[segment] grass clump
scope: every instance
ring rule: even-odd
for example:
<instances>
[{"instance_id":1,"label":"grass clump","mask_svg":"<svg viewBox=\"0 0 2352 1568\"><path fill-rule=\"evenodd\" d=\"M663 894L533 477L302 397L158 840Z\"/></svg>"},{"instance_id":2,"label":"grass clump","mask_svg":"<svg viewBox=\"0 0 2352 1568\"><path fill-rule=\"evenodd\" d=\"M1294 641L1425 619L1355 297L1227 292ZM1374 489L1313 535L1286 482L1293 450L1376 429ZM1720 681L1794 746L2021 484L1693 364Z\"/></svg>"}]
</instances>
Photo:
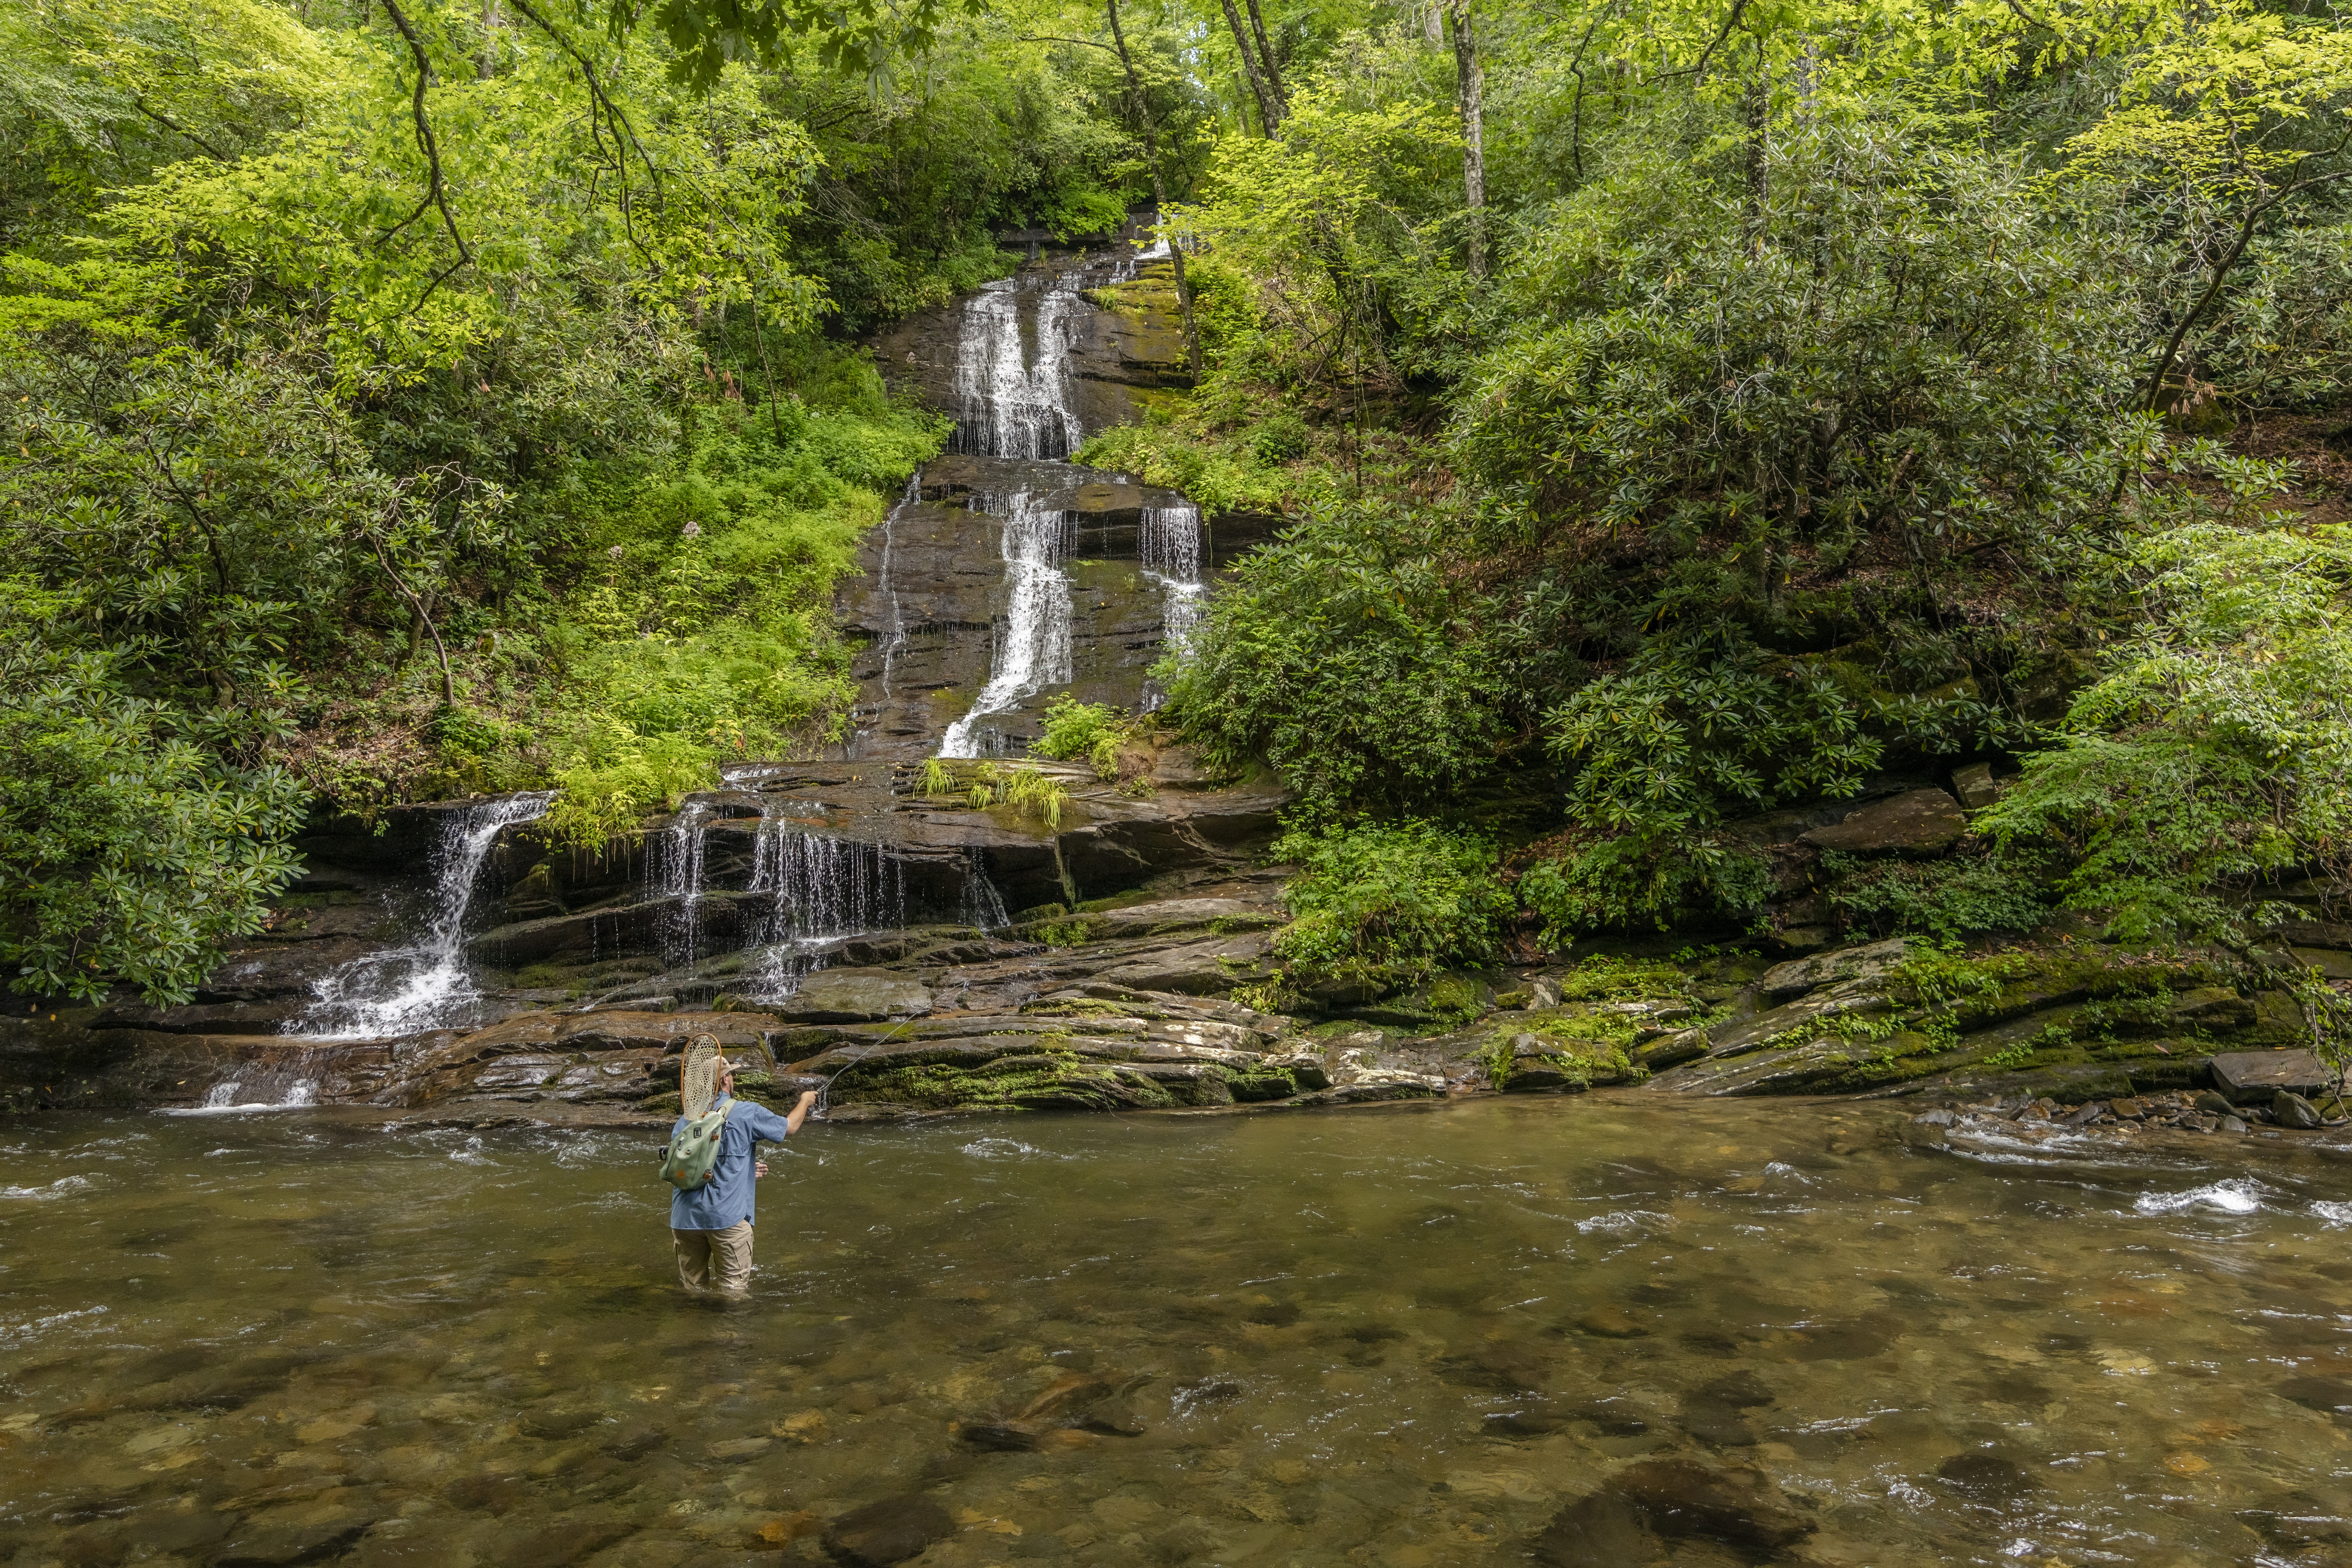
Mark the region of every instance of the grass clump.
<instances>
[{"instance_id":1,"label":"grass clump","mask_svg":"<svg viewBox=\"0 0 2352 1568\"><path fill-rule=\"evenodd\" d=\"M1058 829L1069 796L1067 786L1060 780L1033 768L982 762L960 771L940 758L928 759L917 774L914 792L927 800L959 800L971 810L984 810L1002 805L1043 822L1050 828Z\"/></svg>"}]
</instances>

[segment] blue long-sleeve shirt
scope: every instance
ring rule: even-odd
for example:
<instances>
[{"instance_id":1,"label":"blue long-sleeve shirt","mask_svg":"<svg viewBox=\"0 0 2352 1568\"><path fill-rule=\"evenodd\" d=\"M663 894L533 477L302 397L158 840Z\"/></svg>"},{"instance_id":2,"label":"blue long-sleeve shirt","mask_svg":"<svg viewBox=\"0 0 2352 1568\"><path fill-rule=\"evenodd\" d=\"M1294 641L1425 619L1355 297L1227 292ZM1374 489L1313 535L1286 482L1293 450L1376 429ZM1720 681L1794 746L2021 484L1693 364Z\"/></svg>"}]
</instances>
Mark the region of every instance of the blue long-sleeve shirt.
<instances>
[{"instance_id":1,"label":"blue long-sleeve shirt","mask_svg":"<svg viewBox=\"0 0 2352 1568\"><path fill-rule=\"evenodd\" d=\"M673 1229L719 1230L753 1218L755 1205L754 1145L757 1141L782 1142L790 1133L786 1119L752 1101L739 1101L721 1130L719 1150L709 1184L697 1191L674 1193L669 1224ZM688 1121L682 1115L673 1129L673 1141ZM728 1104L733 1097L722 1095L714 1104L714 1110Z\"/></svg>"}]
</instances>

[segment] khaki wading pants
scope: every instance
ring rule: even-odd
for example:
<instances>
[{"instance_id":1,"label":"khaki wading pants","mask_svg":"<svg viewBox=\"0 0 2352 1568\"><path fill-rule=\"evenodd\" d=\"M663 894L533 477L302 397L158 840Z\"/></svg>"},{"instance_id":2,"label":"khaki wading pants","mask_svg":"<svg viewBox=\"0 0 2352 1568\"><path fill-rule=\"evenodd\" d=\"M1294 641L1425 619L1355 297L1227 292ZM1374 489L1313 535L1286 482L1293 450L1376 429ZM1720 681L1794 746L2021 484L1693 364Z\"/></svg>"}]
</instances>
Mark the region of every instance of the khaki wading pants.
<instances>
[{"instance_id":1,"label":"khaki wading pants","mask_svg":"<svg viewBox=\"0 0 2352 1568\"><path fill-rule=\"evenodd\" d=\"M691 1290L709 1289L730 1295L747 1295L753 1267L753 1223L746 1220L721 1230L672 1229L681 1284Z\"/></svg>"}]
</instances>

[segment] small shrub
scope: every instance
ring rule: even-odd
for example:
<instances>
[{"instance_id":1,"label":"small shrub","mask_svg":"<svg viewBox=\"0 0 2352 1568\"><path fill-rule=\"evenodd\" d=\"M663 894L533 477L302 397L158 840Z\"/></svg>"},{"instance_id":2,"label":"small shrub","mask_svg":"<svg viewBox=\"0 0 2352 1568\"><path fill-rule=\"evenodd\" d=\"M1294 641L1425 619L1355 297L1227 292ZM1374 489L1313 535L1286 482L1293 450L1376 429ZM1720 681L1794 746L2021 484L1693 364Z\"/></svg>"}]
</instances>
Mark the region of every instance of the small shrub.
<instances>
[{"instance_id":1,"label":"small shrub","mask_svg":"<svg viewBox=\"0 0 2352 1568\"><path fill-rule=\"evenodd\" d=\"M552 781L561 793L543 819L551 829L572 843L593 846L626 832L656 804L673 809L683 795L716 784L716 750L688 736L674 734L641 735L618 720L600 714L582 738L571 762L553 770Z\"/></svg>"},{"instance_id":2,"label":"small shrub","mask_svg":"<svg viewBox=\"0 0 2352 1568\"><path fill-rule=\"evenodd\" d=\"M2051 912L2051 899L2034 871L2033 858L2023 847L1999 860L1983 852L1981 842L1949 858L1935 862L1871 861L1833 852L1823 855L1820 868L1830 879L1829 900L1847 925L1876 935L1925 934L1943 940L1990 931L2030 931L2038 928Z\"/></svg>"},{"instance_id":3,"label":"small shrub","mask_svg":"<svg viewBox=\"0 0 2352 1568\"><path fill-rule=\"evenodd\" d=\"M1491 954L1496 925L1510 912L1510 900L1497 874L1495 848L1485 837L1418 819L1286 834L1272 848L1276 858L1297 861L1303 871L1285 890L1294 920L1275 937L1276 952L1311 982L1332 981L1381 993L1423 982L1447 963L1481 961Z\"/></svg>"},{"instance_id":4,"label":"small shrub","mask_svg":"<svg viewBox=\"0 0 2352 1568\"><path fill-rule=\"evenodd\" d=\"M1129 717L1110 705L1081 703L1065 693L1050 700L1044 718L1045 734L1030 747L1034 756L1061 761L1085 760L1099 779L1117 782L1122 775L1121 749L1136 742L1150 727L1149 720Z\"/></svg>"},{"instance_id":5,"label":"small shrub","mask_svg":"<svg viewBox=\"0 0 2352 1568\"><path fill-rule=\"evenodd\" d=\"M1251 450L1260 463L1273 465L1289 461L1305 455L1310 447L1311 436L1303 419L1294 411L1283 410L1269 416L1258 424L1251 437Z\"/></svg>"},{"instance_id":6,"label":"small shrub","mask_svg":"<svg viewBox=\"0 0 2352 1568\"><path fill-rule=\"evenodd\" d=\"M1542 942L1556 946L1590 931L1654 925L1660 930L1709 915L1752 921L1773 889L1768 864L1752 847L1726 835L1664 832L1604 834L1577 832L1559 836L1536 847L1545 852L1522 871L1517 887L1520 901L1545 921Z\"/></svg>"}]
</instances>

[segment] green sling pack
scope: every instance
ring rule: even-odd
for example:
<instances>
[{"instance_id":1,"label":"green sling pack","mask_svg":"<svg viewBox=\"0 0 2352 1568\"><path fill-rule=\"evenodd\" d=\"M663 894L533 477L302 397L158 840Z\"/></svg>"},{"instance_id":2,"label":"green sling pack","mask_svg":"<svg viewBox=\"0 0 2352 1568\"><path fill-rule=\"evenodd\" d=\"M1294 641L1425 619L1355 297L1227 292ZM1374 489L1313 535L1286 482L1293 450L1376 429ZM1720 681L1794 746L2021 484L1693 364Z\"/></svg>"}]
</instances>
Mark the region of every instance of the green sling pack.
<instances>
[{"instance_id":1,"label":"green sling pack","mask_svg":"<svg viewBox=\"0 0 2352 1568\"><path fill-rule=\"evenodd\" d=\"M709 1184L721 1145L721 1133L729 1115L739 1102L731 1098L724 1104L689 1121L675 1134L665 1153L659 1170L660 1176L680 1191L694 1192Z\"/></svg>"}]
</instances>

